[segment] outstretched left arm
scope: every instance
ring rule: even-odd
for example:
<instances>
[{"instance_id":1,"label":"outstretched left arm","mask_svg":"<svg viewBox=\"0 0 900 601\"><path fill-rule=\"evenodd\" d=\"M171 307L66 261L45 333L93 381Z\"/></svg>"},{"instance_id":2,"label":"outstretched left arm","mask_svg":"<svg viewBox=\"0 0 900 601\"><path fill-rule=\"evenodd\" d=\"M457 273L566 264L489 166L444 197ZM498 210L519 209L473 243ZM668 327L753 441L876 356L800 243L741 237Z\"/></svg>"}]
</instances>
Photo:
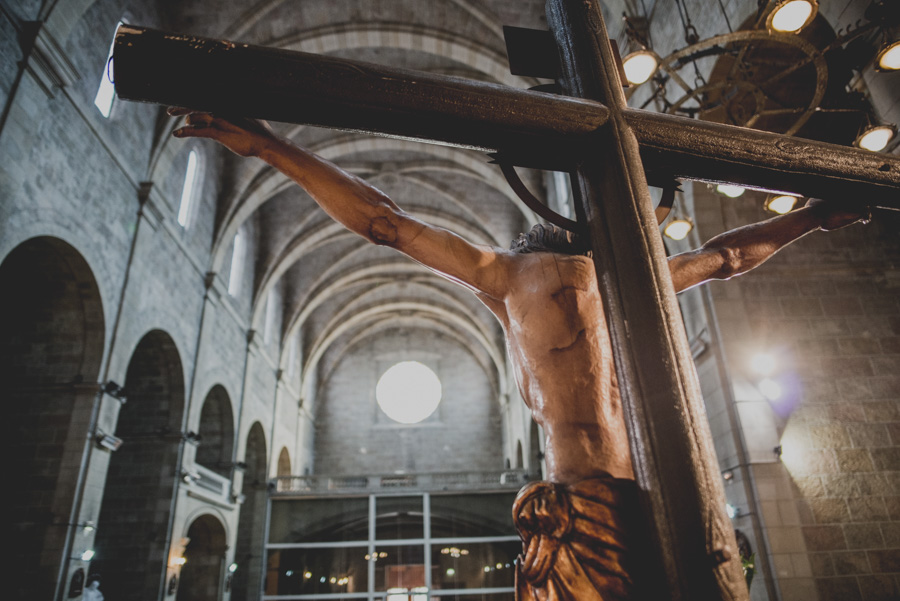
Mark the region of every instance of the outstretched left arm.
<instances>
[{"instance_id":1,"label":"outstretched left arm","mask_svg":"<svg viewBox=\"0 0 900 601\"><path fill-rule=\"evenodd\" d=\"M758 223L734 229L713 238L704 244L701 248L676 255L669 259L669 266L676 292L680 292L713 279L726 280L749 271L766 261L783 247L813 231L819 230L828 231L843 227L867 218L868 213L850 209L819 200L811 200L801 209Z\"/></svg>"}]
</instances>

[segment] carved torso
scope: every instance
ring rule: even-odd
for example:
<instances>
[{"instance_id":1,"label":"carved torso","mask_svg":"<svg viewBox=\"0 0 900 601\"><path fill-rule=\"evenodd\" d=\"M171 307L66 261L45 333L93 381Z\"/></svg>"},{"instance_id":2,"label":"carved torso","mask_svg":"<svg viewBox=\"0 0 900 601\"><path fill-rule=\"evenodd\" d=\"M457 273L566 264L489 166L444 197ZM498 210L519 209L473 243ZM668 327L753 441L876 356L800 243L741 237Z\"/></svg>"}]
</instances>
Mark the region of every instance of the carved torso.
<instances>
[{"instance_id":1,"label":"carved torso","mask_svg":"<svg viewBox=\"0 0 900 601\"><path fill-rule=\"evenodd\" d=\"M633 478L627 439L613 364L609 335L592 261L585 257L548 253L534 253L514 256L516 268L509 280L509 290L503 303L482 297L485 303L500 320L506 332L507 342L520 390L536 421L543 427L546 437L546 456L549 480L562 483L573 483L605 473L621 478Z\"/></svg>"}]
</instances>

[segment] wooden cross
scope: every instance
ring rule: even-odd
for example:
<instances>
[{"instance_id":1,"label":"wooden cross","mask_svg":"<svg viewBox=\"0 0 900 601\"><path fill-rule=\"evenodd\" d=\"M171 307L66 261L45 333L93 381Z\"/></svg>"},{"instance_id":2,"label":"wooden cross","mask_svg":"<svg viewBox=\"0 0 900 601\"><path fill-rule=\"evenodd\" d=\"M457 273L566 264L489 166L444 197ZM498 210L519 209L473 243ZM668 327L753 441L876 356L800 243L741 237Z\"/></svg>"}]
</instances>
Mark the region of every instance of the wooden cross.
<instances>
[{"instance_id":1,"label":"wooden cross","mask_svg":"<svg viewBox=\"0 0 900 601\"><path fill-rule=\"evenodd\" d=\"M698 382L675 298L646 180L699 179L825 198L866 198L867 204L900 209L900 158L737 127L630 109L625 104L617 66L597 0L547 0L548 21L560 53L562 96L324 57L123 26L117 35L113 63L119 97L236 115L368 132L497 152L516 165L572 171L579 219L590 231L601 295L605 301L637 477L671 599L743 599L747 597Z\"/></svg>"}]
</instances>

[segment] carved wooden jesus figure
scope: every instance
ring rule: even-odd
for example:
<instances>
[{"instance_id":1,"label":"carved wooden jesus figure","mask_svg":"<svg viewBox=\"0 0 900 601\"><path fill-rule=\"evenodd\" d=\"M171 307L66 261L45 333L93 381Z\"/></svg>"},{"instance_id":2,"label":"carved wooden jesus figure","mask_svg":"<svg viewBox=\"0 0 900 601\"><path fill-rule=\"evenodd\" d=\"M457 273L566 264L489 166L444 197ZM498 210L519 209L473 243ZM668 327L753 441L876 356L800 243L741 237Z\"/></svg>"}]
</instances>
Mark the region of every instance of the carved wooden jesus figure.
<instances>
[{"instance_id":1,"label":"carved wooden jesus figure","mask_svg":"<svg viewBox=\"0 0 900 601\"><path fill-rule=\"evenodd\" d=\"M563 229L540 225L514 241L510 250L472 244L453 233L411 217L375 187L273 133L264 122L226 119L183 109L170 109L170 115L186 115L186 124L173 133L178 137L212 138L239 155L260 158L299 184L329 216L374 244L390 246L446 278L472 290L502 323L521 394L546 435L547 482L532 483L520 492L513 511L525 548L517 569L517 598L546 600L633 599L635 565L632 518L636 505L631 456L616 379L609 332L588 246ZM861 220L864 215L828 203L812 201L799 210L717 236L697 250L670 257L669 266L676 291L682 291L712 279L725 279L748 272L791 242L815 230L832 230Z\"/></svg>"}]
</instances>

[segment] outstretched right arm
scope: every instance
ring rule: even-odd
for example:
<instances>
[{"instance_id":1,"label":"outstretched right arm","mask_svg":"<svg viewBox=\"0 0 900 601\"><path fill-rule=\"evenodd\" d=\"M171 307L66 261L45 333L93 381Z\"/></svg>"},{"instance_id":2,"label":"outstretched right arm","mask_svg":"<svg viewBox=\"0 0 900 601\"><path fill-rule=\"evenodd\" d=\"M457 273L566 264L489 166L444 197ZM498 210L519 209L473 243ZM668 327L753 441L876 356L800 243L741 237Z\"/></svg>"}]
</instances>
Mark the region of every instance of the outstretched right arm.
<instances>
[{"instance_id":1,"label":"outstretched right arm","mask_svg":"<svg viewBox=\"0 0 900 601\"><path fill-rule=\"evenodd\" d=\"M349 229L375 244L392 247L445 277L478 292L499 300L505 295L508 261L503 253L492 247L472 244L453 233L418 220L402 210L386 195L363 180L341 169L332 163L275 134L264 122L249 120L228 120L184 109L170 109L170 114L187 116L186 124L174 132L175 137L199 137L213 139L240 155L258 157L300 185L328 215Z\"/></svg>"}]
</instances>

